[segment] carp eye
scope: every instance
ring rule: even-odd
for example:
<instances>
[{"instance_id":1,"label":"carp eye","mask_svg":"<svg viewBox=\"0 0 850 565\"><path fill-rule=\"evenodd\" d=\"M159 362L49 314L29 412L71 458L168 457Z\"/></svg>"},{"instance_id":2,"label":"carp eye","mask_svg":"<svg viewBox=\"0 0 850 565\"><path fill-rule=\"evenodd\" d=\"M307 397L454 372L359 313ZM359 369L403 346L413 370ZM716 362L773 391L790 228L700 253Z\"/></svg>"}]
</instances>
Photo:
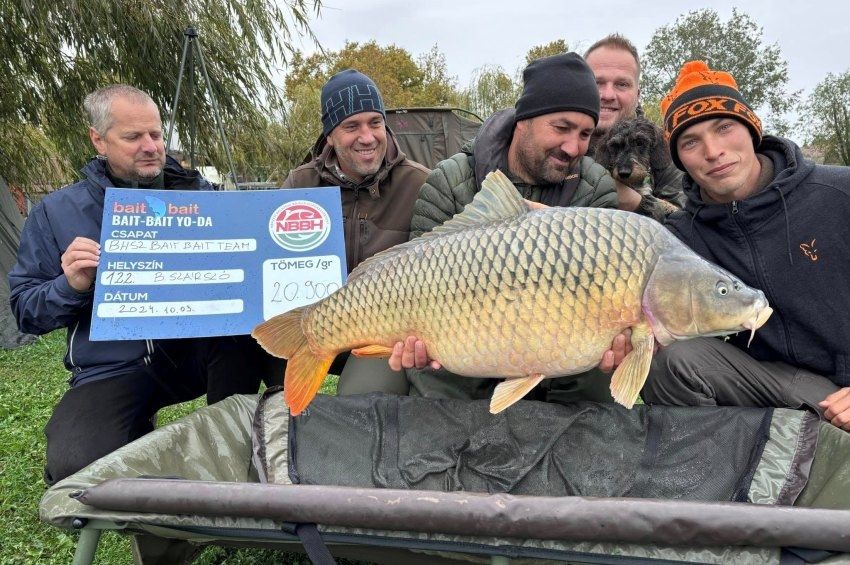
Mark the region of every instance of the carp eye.
<instances>
[{"instance_id":1,"label":"carp eye","mask_svg":"<svg viewBox=\"0 0 850 565\"><path fill-rule=\"evenodd\" d=\"M722 282L718 282L716 286L716 291L720 296L724 296L728 294L729 290L726 284Z\"/></svg>"}]
</instances>

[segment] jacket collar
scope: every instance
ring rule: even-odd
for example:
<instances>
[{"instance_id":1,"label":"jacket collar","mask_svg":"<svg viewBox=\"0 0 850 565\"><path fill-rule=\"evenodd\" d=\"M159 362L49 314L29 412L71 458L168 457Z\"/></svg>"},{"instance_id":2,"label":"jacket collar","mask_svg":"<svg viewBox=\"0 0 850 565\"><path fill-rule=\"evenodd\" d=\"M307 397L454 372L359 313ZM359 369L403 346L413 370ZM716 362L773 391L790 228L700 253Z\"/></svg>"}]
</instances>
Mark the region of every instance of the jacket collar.
<instances>
[{"instance_id":1,"label":"jacket collar","mask_svg":"<svg viewBox=\"0 0 850 565\"><path fill-rule=\"evenodd\" d=\"M171 156L166 156L166 162L163 168L164 182L164 189L213 190L213 186L195 170L185 169ZM107 175L106 162L104 158L94 157L80 171L88 182L88 191L96 203L102 206L105 193L105 188L113 185Z\"/></svg>"},{"instance_id":2,"label":"jacket collar","mask_svg":"<svg viewBox=\"0 0 850 565\"><path fill-rule=\"evenodd\" d=\"M361 182L357 183L343 174L339 168L336 154L332 146L326 142L326 136L321 135L314 146L313 150L318 156L312 160L312 164L323 180L346 189L367 189L372 200L380 198L380 184L387 178L394 167L406 159L406 155L401 149L393 132L387 126L387 151L383 163L376 173L367 177Z\"/></svg>"},{"instance_id":3,"label":"jacket collar","mask_svg":"<svg viewBox=\"0 0 850 565\"><path fill-rule=\"evenodd\" d=\"M509 108L497 112L490 116L482 125L472 144L472 151L475 165L474 170L476 185L480 185L487 174L496 170L502 170L512 181L516 180L508 169L508 151L513 135L515 123L515 108Z\"/></svg>"}]
</instances>

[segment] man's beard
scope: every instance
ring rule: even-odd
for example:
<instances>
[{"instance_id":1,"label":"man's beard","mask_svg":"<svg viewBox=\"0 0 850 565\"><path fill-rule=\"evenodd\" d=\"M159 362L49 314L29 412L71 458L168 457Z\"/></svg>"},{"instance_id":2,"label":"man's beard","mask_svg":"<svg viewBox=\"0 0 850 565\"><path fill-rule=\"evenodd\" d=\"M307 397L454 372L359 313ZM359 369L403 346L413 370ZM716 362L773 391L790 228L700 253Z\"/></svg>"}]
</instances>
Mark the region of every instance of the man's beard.
<instances>
[{"instance_id":1,"label":"man's beard","mask_svg":"<svg viewBox=\"0 0 850 565\"><path fill-rule=\"evenodd\" d=\"M563 182L567 176L576 171L580 157L572 157L558 149L552 149L541 155L531 155L525 151L520 151L517 156L519 162L526 173L532 180L535 185L557 184ZM549 160L549 157L555 157L560 160L568 162L564 167L556 166Z\"/></svg>"}]
</instances>

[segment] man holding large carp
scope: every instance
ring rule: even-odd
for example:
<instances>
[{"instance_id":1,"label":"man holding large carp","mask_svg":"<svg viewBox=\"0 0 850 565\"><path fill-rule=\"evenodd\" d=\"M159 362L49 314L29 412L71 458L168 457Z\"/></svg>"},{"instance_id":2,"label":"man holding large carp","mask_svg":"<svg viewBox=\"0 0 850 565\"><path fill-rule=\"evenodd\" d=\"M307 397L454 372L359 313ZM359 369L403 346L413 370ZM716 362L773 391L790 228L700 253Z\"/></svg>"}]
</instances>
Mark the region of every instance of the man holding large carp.
<instances>
[{"instance_id":1,"label":"man holding large carp","mask_svg":"<svg viewBox=\"0 0 850 565\"><path fill-rule=\"evenodd\" d=\"M594 74L583 58L574 52L535 60L523 71L524 89L515 107L497 112L484 123L474 141L465 151L439 163L420 190L411 221L411 238L416 237L447 221L472 201L487 173L501 169L514 184L524 199L552 206L618 208L617 193L613 180L604 168L585 155L600 115L600 98ZM489 398L498 381L491 379L459 379L444 369L426 370L423 344L409 339L404 350L398 345L390 365L406 367L412 395L468 398ZM628 332L616 338L611 350L604 355L599 370L592 370L584 376L560 380L547 379L528 398L568 400L578 398L611 401L608 389L609 373L630 350Z\"/></svg>"},{"instance_id":2,"label":"man holding large carp","mask_svg":"<svg viewBox=\"0 0 850 565\"><path fill-rule=\"evenodd\" d=\"M284 397L295 415L301 412L314 396L333 357L345 349L365 358L389 355L391 368L407 368L412 395L476 399L491 397L490 410L495 414L523 397L557 401L613 399L630 408L652 367L643 399L658 404L805 407L816 411L837 426L850 430L850 376L846 351L850 322L830 314L850 306L840 292L846 263L849 169L812 165L792 142L761 134L761 124L727 73L712 71L701 61L686 64L673 91L662 101L666 134L675 164L685 170L686 208L668 219L669 230L640 215L598 208L617 207L611 177L594 174L594 162L582 159L598 116L599 98L590 70L575 53L537 60L524 71L526 87L514 110L497 113L486 122L470 150L440 163L423 186L413 209L412 240L363 262L340 292L314 305L281 315L258 326L253 334L270 352L290 358ZM725 342L712 337L744 331L749 333ZM609 385L601 374L618 365ZM655 341L667 347L652 361ZM455 373L439 369L430 354ZM335 324L344 312L352 322ZM756 340L755 329L766 327Z\"/></svg>"},{"instance_id":3,"label":"man holding large carp","mask_svg":"<svg viewBox=\"0 0 850 565\"><path fill-rule=\"evenodd\" d=\"M666 224L673 234L702 256L739 276L743 282L763 290L778 313L770 318L748 348L746 334L725 341L709 337L676 342L656 353L642 396L647 403L678 405L730 405L803 408L817 412L836 426L850 431L850 321L839 313L850 309L846 288L846 265L850 264L846 218L850 217L850 168L827 167L806 162L799 148L789 140L762 135L761 124L728 73L711 70L702 62L686 63L674 88L662 103L665 132L675 164L685 172L686 210L671 217ZM425 372L414 368L408 372L414 380L421 379ZM409 348L405 365L415 365ZM417 202L416 210L426 209L423 202Z\"/></svg>"}]
</instances>

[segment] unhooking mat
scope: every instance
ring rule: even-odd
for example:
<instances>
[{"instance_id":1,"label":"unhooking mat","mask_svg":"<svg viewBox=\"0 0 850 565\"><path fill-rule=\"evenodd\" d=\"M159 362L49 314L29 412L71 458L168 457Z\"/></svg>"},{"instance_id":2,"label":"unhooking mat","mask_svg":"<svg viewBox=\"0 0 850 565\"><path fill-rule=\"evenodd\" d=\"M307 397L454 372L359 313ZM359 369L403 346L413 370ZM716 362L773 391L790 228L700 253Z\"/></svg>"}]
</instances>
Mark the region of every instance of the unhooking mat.
<instances>
[{"instance_id":1,"label":"unhooking mat","mask_svg":"<svg viewBox=\"0 0 850 565\"><path fill-rule=\"evenodd\" d=\"M682 500L750 501L749 508L770 508L778 503L821 508L850 509L850 435L805 413L791 410L637 407L630 411L612 405L582 404L566 406L523 401L501 415L488 415L485 403L373 395L357 397L318 397L303 415L291 419L278 392L269 392L262 399L240 395L206 408L137 440L49 489L40 506L42 520L67 528L77 516L121 525L129 531L199 542L293 543L291 524L268 518L230 517L98 510L68 497L111 478L149 476L181 477L189 480L253 483L262 480L285 485L293 483L489 492L521 495L661 497ZM420 531L407 521L391 531L318 524L330 551L366 545L368 552L359 556L377 562L399 562L398 550L437 563L437 557L483 561L490 555L507 555L519 560L542 558L589 562L668 561L706 563L777 563L784 554L780 547L684 546L674 527L664 530L665 544L629 543L455 535ZM847 556L818 553L816 558L836 563Z\"/></svg>"}]
</instances>

